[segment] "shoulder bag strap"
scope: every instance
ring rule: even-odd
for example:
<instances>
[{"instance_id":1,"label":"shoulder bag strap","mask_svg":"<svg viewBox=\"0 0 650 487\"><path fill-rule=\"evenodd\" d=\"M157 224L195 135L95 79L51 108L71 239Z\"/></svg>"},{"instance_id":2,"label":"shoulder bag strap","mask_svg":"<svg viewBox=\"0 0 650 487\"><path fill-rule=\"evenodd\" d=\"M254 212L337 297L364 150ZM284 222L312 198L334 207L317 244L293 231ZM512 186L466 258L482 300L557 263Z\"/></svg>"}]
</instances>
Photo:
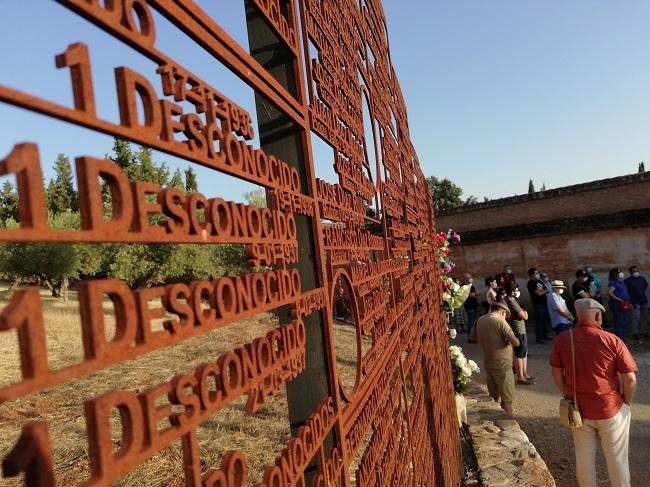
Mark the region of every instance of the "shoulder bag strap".
<instances>
[{"instance_id":1,"label":"shoulder bag strap","mask_svg":"<svg viewBox=\"0 0 650 487\"><path fill-rule=\"evenodd\" d=\"M571 327L569 330L570 335L571 347L572 358L573 374L574 383L573 390L574 404L577 405L577 399L576 386L577 388L576 376L575 357L574 342L573 331Z\"/></svg>"}]
</instances>

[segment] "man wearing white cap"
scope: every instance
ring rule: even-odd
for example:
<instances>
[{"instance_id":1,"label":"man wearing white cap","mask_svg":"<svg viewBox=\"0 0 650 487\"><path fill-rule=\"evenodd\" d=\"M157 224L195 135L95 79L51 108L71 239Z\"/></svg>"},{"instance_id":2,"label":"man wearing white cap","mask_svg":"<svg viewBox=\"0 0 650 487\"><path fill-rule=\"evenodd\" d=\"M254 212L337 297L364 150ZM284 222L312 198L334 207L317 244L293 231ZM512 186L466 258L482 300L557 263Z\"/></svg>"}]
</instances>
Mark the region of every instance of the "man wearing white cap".
<instances>
[{"instance_id":1,"label":"man wearing white cap","mask_svg":"<svg viewBox=\"0 0 650 487\"><path fill-rule=\"evenodd\" d=\"M566 287L563 281L559 280L553 280L551 283L552 292L548 297L547 304L551 321L551 325L556 334L559 334L571 328L574 318L568 309L565 300L561 297Z\"/></svg>"},{"instance_id":2,"label":"man wearing white cap","mask_svg":"<svg viewBox=\"0 0 650 487\"><path fill-rule=\"evenodd\" d=\"M502 408L509 414L513 413L512 404L515 393L514 375L512 370L513 358L513 346L516 347L520 344L512 329L506 320L510 317L511 313L507 304L500 301L494 301L490 307L490 312L480 318L472 329L470 336L471 340L477 340L482 350L488 390L489 394L496 402L500 402Z\"/></svg>"},{"instance_id":3,"label":"man wearing white cap","mask_svg":"<svg viewBox=\"0 0 650 487\"><path fill-rule=\"evenodd\" d=\"M565 398L572 398L575 394L583 425L573 430L577 479L580 487L597 487L595 460L599 437L607 464L610 485L614 487L630 487L628 454L630 419L631 415L630 404L635 393L637 365L623 341L615 335L602 330L602 320L606 309L594 299L578 299L575 303L578 322L572 333L564 333L555 339L550 357L554 382ZM571 337L574 343L575 363L571 350Z\"/></svg>"}]
</instances>

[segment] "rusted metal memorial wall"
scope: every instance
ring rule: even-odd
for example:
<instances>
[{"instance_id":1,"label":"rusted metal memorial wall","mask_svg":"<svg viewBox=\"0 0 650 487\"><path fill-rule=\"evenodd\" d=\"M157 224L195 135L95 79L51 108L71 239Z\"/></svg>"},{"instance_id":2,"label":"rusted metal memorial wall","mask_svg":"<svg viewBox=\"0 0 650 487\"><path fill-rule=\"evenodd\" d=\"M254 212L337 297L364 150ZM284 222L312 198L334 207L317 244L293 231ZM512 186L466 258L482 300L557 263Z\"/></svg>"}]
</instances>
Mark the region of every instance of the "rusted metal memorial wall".
<instances>
[{"instance_id":1,"label":"rusted metal memorial wall","mask_svg":"<svg viewBox=\"0 0 650 487\"><path fill-rule=\"evenodd\" d=\"M246 0L249 49L242 48L203 10L190 0L58 0L68 15L79 15L157 64L156 72L137 72L127 66L113 67L120 120L108 121L97 111L93 80L93 45L48 46L58 69L69 71L74 107L47 100L47 93L28 93L0 84L1 102L140 144L266 188L268 209L139 182L130 182L119 166L97 154L75 156L81 223L79 232L49 229L38 143L17 141L0 162L0 175L14 174L18 185L20 228L0 230L1 242L151 243L244 244L252 271L237 276L133 290L117 279L95 279L78 282L83 360L61 369L50 366L40 292L34 287L18 289L0 315L0 334L12 334L19 342L21 379L0 388L0 400L4 404L230 325L247 317L272 310L279 318L277 329L188 371L181 363L166 381L142 391L129 386L81 399L87 432L87 474L78 480L85 485L109 485L178 440L182 443L181 471L188 486L293 485L456 485L458 481L458 438L447 349L446 326L440 311L439 278L434 249L434 218L429 191L410 140L405 105L389 55L386 22L380 1ZM226 452L219 464L206 464L196 433L200 425L244 394L246 412L254 418L267 399L286 386L292 437L258 479L249 475L251 459L238 450ZM194 45L222 63L255 91L257 127L253 115L157 48L156 15L175 25ZM23 475L27 486L57 485L55 446L47 421L26 421L14 447L2 461L4 478ZM350 380L342 380L334 315L348 319L356 339L356 364ZM312 150L312 132L333 148L337 185L316 178ZM115 333L106 333L102 304L109 297L115 310ZM158 329L150 324L163 314L175 316ZM110 191L110 212L102 206L101 191ZM371 134L364 122L364 109L371 114ZM153 299L162 301L162 309L149 306Z\"/></svg>"}]
</instances>

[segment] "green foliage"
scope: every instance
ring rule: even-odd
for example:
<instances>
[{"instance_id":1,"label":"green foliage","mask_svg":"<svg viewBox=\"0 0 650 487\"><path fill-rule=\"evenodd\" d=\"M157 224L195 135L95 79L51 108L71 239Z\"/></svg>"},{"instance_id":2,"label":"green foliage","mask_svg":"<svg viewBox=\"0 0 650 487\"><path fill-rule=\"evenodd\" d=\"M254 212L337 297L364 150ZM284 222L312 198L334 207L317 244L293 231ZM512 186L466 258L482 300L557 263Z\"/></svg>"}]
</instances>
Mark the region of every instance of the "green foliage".
<instances>
[{"instance_id":1,"label":"green foliage","mask_svg":"<svg viewBox=\"0 0 650 487\"><path fill-rule=\"evenodd\" d=\"M243 196L245 200L246 200L248 204L253 205L259 208L267 208L266 191L262 188L257 188L259 189L252 190L244 193Z\"/></svg>"},{"instance_id":2,"label":"green foliage","mask_svg":"<svg viewBox=\"0 0 650 487\"><path fill-rule=\"evenodd\" d=\"M5 227L9 220L18 220L18 196L13 184L9 181L5 181L0 189L0 224Z\"/></svg>"},{"instance_id":3,"label":"green foliage","mask_svg":"<svg viewBox=\"0 0 650 487\"><path fill-rule=\"evenodd\" d=\"M186 193L198 192L198 185L196 173L190 166L185 171L185 189Z\"/></svg>"},{"instance_id":4,"label":"green foliage","mask_svg":"<svg viewBox=\"0 0 650 487\"><path fill-rule=\"evenodd\" d=\"M132 288L176 282L211 279L243 272L248 268L244 245L176 244L61 244L57 243L35 244L0 244L0 276L14 282L34 282L47 285L55 296L66 296L69 283L82 278L110 277L125 280ZM141 147L135 152L127 141L115 139L110 158L124 170L130 180L146 181L191 192L198 191L196 173L189 167L184 173L177 169L170 180L167 165L154 163L151 149ZM50 180L47 190L50 228L57 230L80 230L77 195L72 182L72 170L68 158L60 153L54 164L55 177ZM12 183L7 180L0 189L0 223L10 228L18 228L18 196ZM249 192L250 203L266 206L264 190ZM110 214L110 194L104 187L105 209ZM150 216L151 223L164 219L162 215Z\"/></svg>"},{"instance_id":5,"label":"green foliage","mask_svg":"<svg viewBox=\"0 0 650 487\"><path fill-rule=\"evenodd\" d=\"M63 154L59 153L54 163L54 167L55 177L50 180L46 192L47 203L49 212L56 214L62 213L68 211L78 211L78 196L73 184L72 168L69 158Z\"/></svg>"},{"instance_id":6,"label":"green foliage","mask_svg":"<svg viewBox=\"0 0 650 487\"><path fill-rule=\"evenodd\" d=\"M59 295L63 286L67 287L68 281L97 274L101 268L101 250L99 245L79 244L64 244L54 243L38 244L1 244L0 249L0 272L4 278L17 282L39 282L48 286L52 291L54 295ZM78 230L80 226L79 214L68 211L61 213L48 215L48 223L51 228L57 230ZM14 220L7 220L7 227L12 228L18 227L18 223Z\"/></svg>"},{"instance_id":7,"label":"green foliage","mask_svg":"<svg viewBox=\"0 0 650 487\"><path fill-rule=\"evenodd\" d=\"M640 161L638 165L638 172L641 173L646 172L645 167L644 161Z\"/></svg>"},{"instance_id":8,"label":"green foliage","mask_svg":"<svg viewBox=\"0 0 650 487\"><path fill-rule=\"evenodd\" d=\"M534 183L532 179L530 179L529 182L528 190L528 194L531 194L536 192Z\"/></svg>"},{"instance_id":9,"label":"green foliage","mask_svg":"<svg viewBox=\"0 0 650 487\"><path fill-rule=\"evenodd\" d=\"M463 189L448 179L439 179L433 175L425 179L429 185L435 209L438 210L443 210L456 208L464 205L473 204L478 202L477 198L471 195L466 199L462 199Z\"/></svg>"},{"instance_id":10,"label":"green foliage","mask_svg":"<svg viewBox=\"0 0 650 487\"><path fill-rule=\"evenodd\" d=\"M185 190L185 185L183 181L183 177L181 173L180 169L177 168L172 177L170 181L168 186L177 188L181 190Z\"/></svg>"},{"instance_id":11,"label":"green foliage","mask_svg":"<svg viewBox=\"0 0 650 487\"><path fill-rule=\"evenodd\" d=\"M169 180L169 170L165 164L157 165L153 160L152 150L146 147L142 147L136 152L134 152L129 142L116 138L114 140L113 152L110 158L122 168L130 181L141 181L152 182L163 186L167 184Z\"/></svg>"}]
</instances>

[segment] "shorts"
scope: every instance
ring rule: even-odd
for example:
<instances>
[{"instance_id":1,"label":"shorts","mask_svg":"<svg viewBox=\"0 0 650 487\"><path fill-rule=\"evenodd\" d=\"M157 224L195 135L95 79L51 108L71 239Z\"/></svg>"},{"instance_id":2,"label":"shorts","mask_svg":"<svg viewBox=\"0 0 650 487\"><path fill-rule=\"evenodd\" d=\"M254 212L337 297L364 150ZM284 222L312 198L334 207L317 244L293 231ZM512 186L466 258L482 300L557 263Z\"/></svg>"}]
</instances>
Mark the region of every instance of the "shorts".
<instances>
[{"instance_id":1,"label":"shorts","mask_svg":"<svg viewBox=\"0 0 650 487\"><path fill-rule=\"evenodd\" d=\"M517 347L514 347L514 356L517 358L525 358L528 354L528 347L527 334L525 333L520 335L520 334L515 333L515 335L521 344Z\"/></svg>"},{"instance_id":2,"label":"shorts","mask_svg":"<svg viewBox=\"0 0 650 487\"><path fill-rule=\"evenodd\" d=\"M513 402L515 395L515 388L514 375L511 367L509 367L505 370L487 370L486 373L487 384L489 395L496 401L509 402Z\"/></svg>"}]
</instances>

